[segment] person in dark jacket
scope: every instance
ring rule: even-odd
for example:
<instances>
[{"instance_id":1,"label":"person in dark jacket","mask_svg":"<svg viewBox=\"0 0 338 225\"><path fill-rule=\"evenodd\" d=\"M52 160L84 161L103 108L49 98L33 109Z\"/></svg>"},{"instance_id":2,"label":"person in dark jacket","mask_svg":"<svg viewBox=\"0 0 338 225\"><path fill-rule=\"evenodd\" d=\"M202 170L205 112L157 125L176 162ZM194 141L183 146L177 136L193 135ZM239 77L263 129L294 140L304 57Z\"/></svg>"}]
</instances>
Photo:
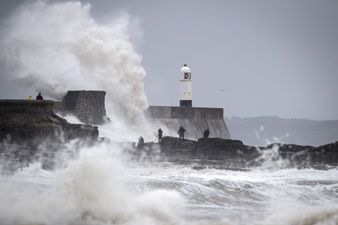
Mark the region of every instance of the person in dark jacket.
<instances>
[{"instance_id":1,"label":"person in dark jacket","mask_svg":"<svg viewBox=\"0 0 338 225\"><path fill-rule=\"evenodd\" d=\"M161 128L159 128L158 131L158 143L161 143L162 139L162 136L163 132Z\"/></svg>"},{"instance_id":2,"label":"person in dark jacket","mask_svg":"<svg viewBox=\"0 0 338 225\"><path fill-rule=\"evenodd\" d=\"M141 135L138 140L137 147L139 149L143 149L144 143L144 139Z\"/></svg>"},{"instance_id":3,"label":"person in dark jacket","mask_svg":"<svg viewBox=\"0 0 338 225\"><path fill-rule=\"evenodd\" d=\"M210 133L209 129L208 127L205 131L204 129L203 136L204 138L208 138Z\"/></svg>"},{"instance_id":4,"label":"person in dark jacket","mask_svg":"<svg viewBox=\"0 0 338 225\"><path fill-rule=\"evenodd\" d=\"M38 92L40 93L36 96L36 100L43 100L43 98L41 94L41 92Z\"/></svg>"},{"instance_id":5,"label":"person in dark jacket","mask_svg":"<svg viewBox=\"0 0 338 225\"><path fill-rule=\"evenodd\" d=\"M179 138L184 140L184 134L186 130L181 126L180 125L178 132L177 132L179 136Z\"/></svg>"}]
</instances>

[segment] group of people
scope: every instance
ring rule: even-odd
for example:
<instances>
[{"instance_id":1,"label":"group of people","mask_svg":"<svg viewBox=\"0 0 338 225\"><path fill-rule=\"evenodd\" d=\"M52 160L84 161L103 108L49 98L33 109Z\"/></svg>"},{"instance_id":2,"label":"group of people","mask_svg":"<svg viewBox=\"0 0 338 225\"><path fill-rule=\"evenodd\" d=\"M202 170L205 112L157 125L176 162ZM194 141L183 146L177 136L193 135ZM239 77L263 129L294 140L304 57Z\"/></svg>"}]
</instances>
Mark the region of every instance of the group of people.
<instances>
[{"instance_id":1,"label":"group of people","mask_svg":"<svg viewBox=\"0 0 338 225\"><path fill-rule=\"evenodd\" d=\"M180 126L178 131L177 134L178 134L180 139L184 139L184 134L186 130L185 131L184 127ZM157 136L158 138L158 143L161 143L162 141L163 130L160 128L159 127Z\"/></svg>"},{"instance_id":2,"label":"group of people","mask_svg":"<svg viewBox=\"0 0 338 225\"><path fill-rule=\"evenodd\" d=\"M185 131L186 131L184 127L180 126L178 132L177 132L179 136L179 138L184 140L184 135ZM203 138L208 138L210 134L210 131L208 127L207 129L203 131Z\"/></svg>"},{"instance_id":3,"label":"group of people","mask_svg":"<svg viewBox=\"0 0 338 225\"><path fill-rule=\"evenodd\" d=\"M179 139L180 139L184 140L184 134L186 130L185 129L183 126L180 126L177 132L178 136L179 134ZM163 132L163 131L160 127L157 131L158 144L162 142ZM144 144L144 138L141 136L139 139L137 144L138 148L141 148ZM203 131L203 138L208 138L210 133L209 127Z\"/></svg>"},{"instance_id":4,"label":"group of people","mask_svg":"<svg viewBox=\"0 0 338 225\"><path fill-rule=\"evenodd\" d=\"M183 126L180 126L177 132L177 135L178 133L180 139L184 140L184 134L186 130L185 129ZM160 127L158 130L158 136L157 134L158 140L158 142L161 143L163 134L163 131ZM208 138L210 134L210 131L208 127L207 129L203 131L203 136L204 138Z\"/></svg>"},{"instance_id":5,"label":"group of people","mask_svg":"<svg viewBox=\"0 0 338 225\"><path fill-rule=\"evenodd\" d=\"M36 100L43 100L43 98L41 94L41 93L40 91L36 97ZM32 96L28 96L27 99L28 100L32 100Z\"/></svg>"}]
</instances>

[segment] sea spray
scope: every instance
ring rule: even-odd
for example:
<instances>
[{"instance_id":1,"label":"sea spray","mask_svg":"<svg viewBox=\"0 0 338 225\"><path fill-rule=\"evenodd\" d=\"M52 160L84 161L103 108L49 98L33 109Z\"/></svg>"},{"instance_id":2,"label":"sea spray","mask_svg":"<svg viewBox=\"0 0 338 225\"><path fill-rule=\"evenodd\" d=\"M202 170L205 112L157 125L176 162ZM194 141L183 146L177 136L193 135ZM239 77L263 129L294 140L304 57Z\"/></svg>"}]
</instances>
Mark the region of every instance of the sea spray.
<instances>
[{"instance_id":1,"label":"sea spray","mask_svg":"<svg viewBox=\"0 0 338 225\"><path fill-rule=\"evenodd\" d=\"M83 148L77 159L69 160L67 167L53 171L42 170L39 162L19 171L12 176L0 176L0 202L0 218L1 224L113 224L145 224L149 225L164 224L178 224L182 220L181 216L185 203L179 192L169 190L149 189L141 191L134 187L134 183L128 172L128 168L124 166L117 156L121 153L116 149L111 149L112 145L102 144Z\"/></svg>"},{"instance_id":2,"label":"sea spray","mask_svg":"<svg viewBox=\"0 0 338 225\"><path fill-rule=\"evenodd\" d=\"M187 224L220 224L239 225L250 224L259 225L278 224L282 225L305 224L323 224L328 225L335 224L336 218L338 178L337 168L326 170L285 168L276 164L274 168L252 168L248 170L237 170L218 169L211 160L205 169L197 170L193 168L197 161L187 162L183 165L174 163L170 163L165 160L151 163L135 161L122 157L120 150L111 144L102 143L91 147L83 147L77 156L73 156L54 171L42 170L39 163L32 164L10 176L0 175L0 218L1 224L47 224L94 225L109 224L169 225ZM69 143L66 154L74 148Z\"/></svg>"},{"instance_id":3,"label":"sea spray","mask_svg":"<svg viewBox=\"0 0 338 225\"><path fill-rule=\"evenodd\" d=\"M80 213L83 221L91 221L90 224L94 221L104 222L110 224L173 224L177 223L181 220L180 213L184 207L184 200L177 192L166 190L147 190L140 192L133 188L134 183L132 178L128 172L128 168L124 166L119 156L122 153L117 149L111 149L112 145L102 144L81 151L78 160L72 161L62 174L62 181L70 199Z\"/></svg>"},{"instance_id":4,"label":"sea spray","mask_svg":"<svg viewBox=\"0 0 338 225\"><path fill-rule=\"evenodd\" d=\"M128 35L128 17L119 18L108 24L99 24L90 16L90 5L76 1L68 2L52 2L39 1L31 3L26 3L15 12L8 21L7 27L2 36L0 44L3 50L0 56L7 66L8 75L19 84L42 92L45 97L60 99L68 89L97 89L107 91L106 100L107 112L112 122L99 128L102 135L114 141L134 140L141 134L146 137L152 135L144 121L143 113L147 106L147 100L144 92L143 81L145 72L141 64L141 57L135 52ZM179 192L159 189L137 192L129 189L133 186L133 178L128 179L128 171L118 160L122 158L119 154L120 149L116 145L104 143L82 148L67 142L64 148L58 149L54 164L53 171L42 170L40 162L32 164L9 177L1 176L0 197L1 204L0 217L1 224L148 224L177 224L180 220L180 215L184 208L184 201ZM48 145L41 145L40 151L49 153Z\"/></svg>"},{"instance_id":5,"label":"sea spray","mask_svg":"<svg viewBox=\"0 0 338 225\"><path fill-rule=\"evenodd\" d=\"M45 97L60 99L69 90L82 90L87 89L107 91L106 100L107 113L112 122L111 129L125 133L124 138L129 135L135 138L139 134L148 132L142 115L147 106L147 99L145 95L143 80L146 73L141 64L142 57L135 51L128 34L129 16L125 14L119 18L115 18L104 24L99 24L91 17L89 4L84 4L78 1L60 2L37 1L32 3L25 3L13 14L7 22L6 27L2 32L0 45L2 49L0 58L7 67L7 75L17 83L25 87L34 88L36 92L41 92ZM125 130L126 126L133 127ZM134 134L130 135L132 130Z\"/></svg>"},{"instance_id":6,"label":"sea spray","mask_svg":"<svg viewBox=\"0 0 338 225\"><path fill-rule=\"evenodd\" d=\"M282 168L288 168L290 165L290 161L281 157L279 150L280 147L279 144L273 144L269 147L271 148L265 149L263 150L258 147L257 150L260 154L257 158L254 159L255 165L256 167L257 165L259 169L266 170L274 170L274 169L278 170Z\"/></svg>"}]
</instances>

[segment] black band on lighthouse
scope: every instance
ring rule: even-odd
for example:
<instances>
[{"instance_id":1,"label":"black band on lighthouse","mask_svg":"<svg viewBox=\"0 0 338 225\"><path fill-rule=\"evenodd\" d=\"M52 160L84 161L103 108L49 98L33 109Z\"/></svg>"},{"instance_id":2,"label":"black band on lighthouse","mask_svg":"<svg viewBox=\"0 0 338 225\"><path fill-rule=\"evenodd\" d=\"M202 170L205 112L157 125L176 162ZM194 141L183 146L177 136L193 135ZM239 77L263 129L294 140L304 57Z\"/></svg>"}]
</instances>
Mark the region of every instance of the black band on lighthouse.
<instances>
[{"instance_id":1,"label":"black band on lighthouse","mask_svg":"<svg viewBox=\"0 0 338 225\"><path fill-rule=\"evenodd\" d=\"M180 107L192 107L192 100L180 100Z\"/></svg>"}]
</instances>

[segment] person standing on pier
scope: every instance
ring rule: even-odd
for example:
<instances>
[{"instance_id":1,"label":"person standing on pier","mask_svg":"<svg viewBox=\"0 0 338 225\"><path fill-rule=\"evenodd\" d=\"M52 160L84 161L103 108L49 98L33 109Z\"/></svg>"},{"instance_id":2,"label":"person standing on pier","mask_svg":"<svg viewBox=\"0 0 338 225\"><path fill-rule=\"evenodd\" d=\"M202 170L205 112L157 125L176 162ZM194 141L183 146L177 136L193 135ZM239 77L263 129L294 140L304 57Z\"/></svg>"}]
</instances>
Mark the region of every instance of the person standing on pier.
<instances>
[{"instance_id":1,"label":"person standing on pier","mask_svg":"<svg viewBox=\"0 0 338 225\"><path fill-rule=\"evenodd\" d=\"M203 136L204 138L208 138L210 133L210 131L208 127L205 131L204 129Z\"/></svg>"},{"instance_id":2,"label":"person standing on pier","mask_svg":"<svg viewBox=\"0 0 338 225\"><path fill-rule=\"evenodd\" d=\"M186 130L181 126L180 125L178 132L177 132L179 136L179 138L184 140L184 134Z\"/></svg>"},{"instance_id":3,"label":"person standing on pier","mask_svg":"<svg viewBox=\"0 0 338 225\"><path fill-rule=\"evenodd\" d=\"M43 98L41 94L41 92L38 92L40 93L36 96L36 100L43 100Z\"/></svg>"},{"instance_id":4,"label":"person standing on pier","mask_svg":"<svg viewBox=\"0 0 338 225\"><path fill-rule=\"evenodd\" d=\"M163 132L161 128L159 128L158 131L158 143L161 143L162 141L162 136Z\"/></svg>"}]
</instances>

